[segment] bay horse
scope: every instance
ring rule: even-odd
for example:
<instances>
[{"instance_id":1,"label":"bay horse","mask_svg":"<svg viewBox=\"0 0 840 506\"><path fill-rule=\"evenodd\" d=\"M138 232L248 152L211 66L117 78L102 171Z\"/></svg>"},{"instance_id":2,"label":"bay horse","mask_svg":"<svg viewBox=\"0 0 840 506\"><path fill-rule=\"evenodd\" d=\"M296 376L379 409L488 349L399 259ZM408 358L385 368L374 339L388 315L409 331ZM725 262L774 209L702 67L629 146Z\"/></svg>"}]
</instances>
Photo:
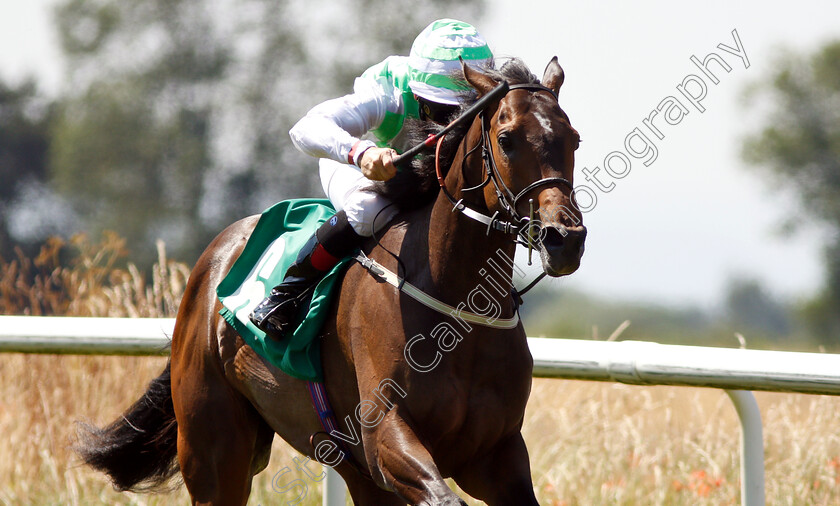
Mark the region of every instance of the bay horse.
<instances>
[{"instance_id":1,"label":"bay horse","mask_svg":"<svg viewBox=\"0 0 840 506\"><path fill-rule=\"evenodd\" d=\"M338 461L339 453L318 451L311 437L322 429L305 382L282 373L256 354L219 315L220 306L215 290L241 252L259 217L253 216L233 224L218 235L196 262L183 296L172 337L170 362L144 395L111 425L104 428L84 426L76 449L86 463L109 474L117 490L151 489L164 484L180 470L194 505L245 505L254 476L266 467L275 433L304 455L334 466L346 483L355 505L444 505L465 504L443 481L450 476L466 493L491 505L538 505L533 489L528 453L520 431L531 385L533 361L510 289L513 263L496 262L508 280L506 287L484 267L516 252L511 231L522 225L536 203L540 219L540 255L544 272L555 277L575 272L583 254L586 231L573 199L574 154L580 139L556 98L565 76L555 56L547 66L541 83L520 60L511 60L498 70L463 68L464 77L481 98L505 80L510 90L446 141L437 157L450 168L439 173L443 191L433 188L429 202L401 212L363 251L372 259L403 277L428 295L458 309L495 307L494 319L516 322L510 329L481 325L435 311L381 281L355 262L348 269L321 335L324 380L349 456ZM485 288L481 305L476 296L478 286ZM486 223L469 219L481 215Z\"/></svg>"}]
</instances>

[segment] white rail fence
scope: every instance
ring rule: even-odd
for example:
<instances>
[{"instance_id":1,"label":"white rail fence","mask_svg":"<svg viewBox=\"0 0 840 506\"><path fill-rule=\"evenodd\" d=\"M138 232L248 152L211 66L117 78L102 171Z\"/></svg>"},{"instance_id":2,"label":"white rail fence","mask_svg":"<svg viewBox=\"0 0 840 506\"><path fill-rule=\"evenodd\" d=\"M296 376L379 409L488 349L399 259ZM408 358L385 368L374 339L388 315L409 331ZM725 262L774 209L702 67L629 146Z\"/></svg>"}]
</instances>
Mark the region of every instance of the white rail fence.
<instances>
[{"instance_id":1,"label":"white rail fence","mask_svg":"<svg viewBox=\"0 0 840 506\"><path fill-rule=\"evenodd\" d=\"M603 381L640 385L668 385L719 388L725 390L735 406L742 428L741 449L742 505L764 505L764 457L762 427L759 409L751 390L813 394L840 395L840 355L666 345L635 341L610 342L561 339L528 338L534 361L534 377ZM0 352L68 354L139 355L166 355L169 351L169 339L174 327L174 319L93 318L0 316ZM330 472L327 477L324 505L345 504L344 489L337 474Z\"/></svg>"}]
</instances>

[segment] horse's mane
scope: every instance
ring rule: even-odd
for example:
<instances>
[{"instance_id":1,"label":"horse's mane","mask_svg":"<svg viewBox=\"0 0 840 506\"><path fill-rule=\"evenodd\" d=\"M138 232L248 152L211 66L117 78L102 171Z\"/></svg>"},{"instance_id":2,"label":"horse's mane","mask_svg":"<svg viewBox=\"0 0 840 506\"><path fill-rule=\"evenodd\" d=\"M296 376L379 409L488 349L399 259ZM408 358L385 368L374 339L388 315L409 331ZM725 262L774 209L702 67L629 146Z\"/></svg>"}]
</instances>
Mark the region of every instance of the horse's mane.
<instances>
[{"instance_id":1,"label":"horse's mane","mask_svg":"<svg viewBox=\"0 0 840 506\"><path fill-rule=\"evenodd\" d=\"M374 191L394 202L403 210L409 210L421 207L435 199L440 189L438 184L435 167L435 157L433 153L428 153L414 159L409 170L400 170L395 177L385 182L376 182L371 186ZM510 84L525 84L540 83L521 59L513 58L505 62L500 69L486 68L481 71L497 81L506 80ZM431 134L439 132L443 127L433 122L410 118L406 118L403 128L408 147L421 143ZM462 140L471 126L467 124L456 128L446 135L441 148L441 166L444 172L448 169ZM477 99L474 93L469 93L464 96L461 107L461 111L472 105ZM463 74L458 77L463 81Z\"/></svg>"}]
</instances>

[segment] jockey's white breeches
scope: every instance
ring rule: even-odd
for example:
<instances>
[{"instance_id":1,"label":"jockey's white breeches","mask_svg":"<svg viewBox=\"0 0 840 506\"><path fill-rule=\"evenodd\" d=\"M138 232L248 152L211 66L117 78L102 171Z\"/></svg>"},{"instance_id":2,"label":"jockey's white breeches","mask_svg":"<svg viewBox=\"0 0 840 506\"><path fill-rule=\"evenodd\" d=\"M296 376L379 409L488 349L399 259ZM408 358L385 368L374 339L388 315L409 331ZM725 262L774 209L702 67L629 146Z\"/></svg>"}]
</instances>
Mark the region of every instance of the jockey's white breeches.
<instances>
[{"instance_id":1,"label":"jockey's white breeches","mask_svg":"<svg viewBox=\"0 0 840 506\"><path fill-rule=\"evenodd\" d=\"M367 189L372 184L356 167L321 157L319 161L321 182L325 193L337 211L344 210L351 225L357 234L368 238L385 226L398 212L397 206L390 200Z\"/></svg>"}]
</instances>

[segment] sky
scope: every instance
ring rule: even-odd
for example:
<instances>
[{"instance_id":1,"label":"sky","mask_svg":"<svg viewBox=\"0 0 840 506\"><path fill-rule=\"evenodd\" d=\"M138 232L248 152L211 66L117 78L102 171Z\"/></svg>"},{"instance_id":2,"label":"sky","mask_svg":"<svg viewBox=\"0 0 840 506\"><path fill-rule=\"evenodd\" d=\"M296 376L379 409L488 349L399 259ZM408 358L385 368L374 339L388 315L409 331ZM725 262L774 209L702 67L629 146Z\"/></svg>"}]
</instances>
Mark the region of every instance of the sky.
<instances>
[{"instance_id":1,"label":"sky","mask_svg":"<svg viewBox=\"0 0 840 506\"><path fill-rule=\"evenodd\" d=\"M592 190L578 198L591 208L583 217L589 232L584 260L578 273L549 283L558 290L573 288L611 299L626 299L674 306L695 305L715 307L733 276L759 279L773 294L790 300L807 296L819 288L823 274L820 253L824 232L811 224L795 235L781 233L784 221L801 221L794 198L783 184L774 184L739 159L742 138L760 128L762 104L746 109L742 99L744 87L767 78L774 69L775 57L785 49L808 52L840 35L840 4L833 2L790 2L714 1L699 5L668 1L597 2L535 1L526 3L489 0L489 9L477 24L497 56L520 56L539 76L551 57L557 55L567 77L559 101L584 140L577 154L575 182ZM34 73L51 93L60 88L61 67L48 9L56 0L5 1L0 4L0 65L0 78L16 80ZM710 61L707 69L718 80L717 84L691 61L692 55L701 62L714 52L731 70ZM705 83L705 96L692 103L677 88L687 79L682 91L698 97ZM672 114L673 125L664 121L664 111L650 117L657 107ZM643 153L647 141L648 155L631 156L629 148ZM624 139L638 131L627 148Z\"/></svg>"},{"instance_id":2,"label":"sky","mask_svg":"<svg viewBox=\"0 0 840 506\"><path fill-rule=\"evenodd\" d=\"M775 184L740 160L739 150L744 137L760 128L762 103L753 108L744 107L743 90L747 85L767 79L782 48L809 52L840 35L840 4L833 2L790 2L714 1L700 4L652 1L616 2L539 2L540 7L519 8L519 2L496 1L480 29L498 55L521 56L539 76L550 58L556 54L567 75L559 101L584 140L576 156L576 183L596 187L584 179L583 169L595 172L608 192L596 192L597 205L583 217L589 233L583 264L575 275L551 283L559 288L570 287L611 298L651 301L668 305L715 305L732 277L755 278L780 298L797 299L814 292L822 283L821 249L825 232L808 225L801 234L784 235L782 224L791 219L801 222L796 202L784 185ZM664 139L657 138L643 122L667 96L682 100L689 112L674 126L663 122L661 114L652 118ZM626 153L625 138L638 127L657 147L657 157L633 158L628 171L615 151ZM707 90L698 110L676 89L690 74L705 80ZM729 73L712 60L707 66L719 81L716 85L690 60L693 55L702 62L713 51L731 67ZM719 44L738 49L733 33L735 29L750 63L719 48ZM621 179L610 177L603 168L606 158ZM685 91L699 95L699 85L689 81ZM630 146L643 154L639 137Z\"/></svg>"}]
</instances>

